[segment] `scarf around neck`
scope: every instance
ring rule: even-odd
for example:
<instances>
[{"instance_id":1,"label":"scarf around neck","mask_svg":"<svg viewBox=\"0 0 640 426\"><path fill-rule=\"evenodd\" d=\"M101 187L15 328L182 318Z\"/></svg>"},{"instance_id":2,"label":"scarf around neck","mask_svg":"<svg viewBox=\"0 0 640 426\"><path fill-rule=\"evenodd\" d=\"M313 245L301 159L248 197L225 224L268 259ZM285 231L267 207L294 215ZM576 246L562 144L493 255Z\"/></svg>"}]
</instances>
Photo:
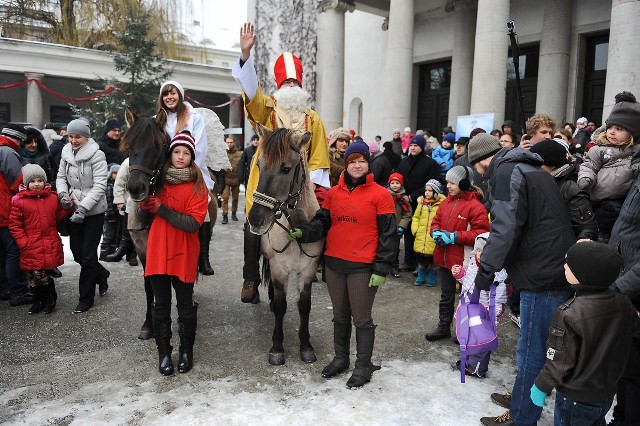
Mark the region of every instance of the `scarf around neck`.
<instances>
[{"instance_id":1,"label":"scarf around neck","mask_svg":"<svg viewBox=\"0 0 640 426\"><path fill-rule=\"evenodd\" d=\"M188 182L195 181L195 177L191 174L191 168L186 168L178 169L173 166L170 166L167 171L165 177L166 182L170 184L179 184Z\"/></svg>"}]
</instances>

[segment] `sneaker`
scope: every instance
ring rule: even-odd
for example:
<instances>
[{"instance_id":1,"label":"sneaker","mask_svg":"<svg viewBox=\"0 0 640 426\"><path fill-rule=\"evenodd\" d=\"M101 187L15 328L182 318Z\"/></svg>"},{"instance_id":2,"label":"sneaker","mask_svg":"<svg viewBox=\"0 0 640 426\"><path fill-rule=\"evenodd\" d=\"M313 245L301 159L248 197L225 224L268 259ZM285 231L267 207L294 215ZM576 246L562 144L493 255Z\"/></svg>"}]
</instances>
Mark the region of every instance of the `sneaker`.
<instances>
[{"instance_id":1,"label":"sneaker","mask_svg":"<svg viewBox=\"0 0 640 426\"><path fill-rule=\"evenodd\" d=\"M515 422L513 422L510 416L510 412L508 410L504 413L496 417L484 417L480 419L482 425L487 426L495 426L499 425L508 426L515 426Z\"/></svg>"},{"instance_id":2,"label":"sneaker","mask_svg":"<svg viewBox=\"0 0 640 426\"><path fill-rule=\"evenodd\" d=\"M520 319L519 315L516 315L510 312L509 315L509 319L520 328L521 326Z\"/></svg>"},{"instance_id":3,"label":"sneaker","mask_svg":"<svg viewBox=\"0 0 640 426\"><path fill-rule=\"evenodd\" d=\"M465 375L480 378L485 378L485 375L482 375L476 374L470 370L469 370L468 366L465 366ZM459 373L460 369L460 365L462 361L458 360L453 364L451 366L452 370L458 371Z\"/></svg>"},{"instance_id":4,"label":"sneaker","mask_svg":"<svg viewBox=\"0 0 640 426\"><path fill-rule=\"evenodd\" d=\"M491 400L498 405L504 408L509 409L510 407L510 401L512 396L511 392L507 392L503 394L499 393L492 393L491 396Z\"/></svg>"},{"instance_id":5,"label":"sneaker","mask_svg":"<svg viewBox=\"0 0 640 426\"><path fill-rule=\"evenodd\" d=\"M238 221L238 217L237 217L236 213L232 213L232 220L234 221Z\"/></svg>"}]
</instances>

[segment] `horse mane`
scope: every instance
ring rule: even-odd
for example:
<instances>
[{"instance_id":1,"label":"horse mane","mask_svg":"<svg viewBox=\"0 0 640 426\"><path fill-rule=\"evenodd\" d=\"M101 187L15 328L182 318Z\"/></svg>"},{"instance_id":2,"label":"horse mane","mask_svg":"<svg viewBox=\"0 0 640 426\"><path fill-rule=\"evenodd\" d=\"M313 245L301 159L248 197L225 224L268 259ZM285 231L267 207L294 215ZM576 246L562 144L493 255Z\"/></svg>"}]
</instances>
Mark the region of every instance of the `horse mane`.
<instances>
[{"instance_id":1,"label":"horse mane","mask_svg":"<svg viewBox=\"0 0 640 426\"><path fill-rule=\"evenodd\" d=\"M291 154L290 153L291 146L289 140L291 133L287 128L281 128L272 132L261 141L261 149L264 160L267 167L271 167L282 163L289 160Z\"/></svg>"},{"instance_id":2,"label":"horse mane","mask_svg":"<svg viewBox=\"0 0 640 426\"><path fill-rule=\"evenodd\" d=\"M151 141L157 148L161 147L165 148L168 140L165 131L161 128L153 117L148 117L139 117L127 130L121 138L120 147L120 151L125 151L135 145L136 141L147 141L151 135Z\"/></svg>"}]
</instances>

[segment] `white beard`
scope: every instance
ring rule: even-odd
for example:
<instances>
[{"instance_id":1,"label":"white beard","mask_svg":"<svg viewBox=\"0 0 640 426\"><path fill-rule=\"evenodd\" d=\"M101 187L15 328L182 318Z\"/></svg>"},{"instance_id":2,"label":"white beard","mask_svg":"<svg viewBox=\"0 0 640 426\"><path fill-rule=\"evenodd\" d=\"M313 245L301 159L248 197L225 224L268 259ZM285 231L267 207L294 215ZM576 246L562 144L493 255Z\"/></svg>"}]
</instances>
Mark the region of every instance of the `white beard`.
<instances>
[{"instance_id":1,"label":"white beard","mask_svg":"<svg viewBox=\"0 0 640 426\"><path fill-rule=\"evenodd\" d=\"M295 87L288 86L279 88L272 96L278 101L278 106L287 111L302 113L306 111L311 106L311 95L305 90L300 87L294 86Z\"/></svg>"}]
</instances>

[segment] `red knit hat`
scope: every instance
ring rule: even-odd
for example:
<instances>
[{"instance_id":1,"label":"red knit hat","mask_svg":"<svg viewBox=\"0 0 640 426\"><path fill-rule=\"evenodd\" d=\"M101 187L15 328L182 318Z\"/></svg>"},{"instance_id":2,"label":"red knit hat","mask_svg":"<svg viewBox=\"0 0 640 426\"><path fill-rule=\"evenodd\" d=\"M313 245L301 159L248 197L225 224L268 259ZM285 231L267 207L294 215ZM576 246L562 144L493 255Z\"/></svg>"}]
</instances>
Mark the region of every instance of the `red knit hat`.
<instances>
[{"instance_id":1,"label":"red knit hat","mask_svg":"<svg viewBox=\"0 0 640 426\"><path fill-rule=\"evenodd\" d=\"M389 184L393 181L395 180L399 182L402 186L403 184L403 179L404 181L402 174L398 173L392 173L389 177L388 182Z\"/></svg>"},{"instance_id":2,"label":"red knit hat","mask_svg":"<svg viewBox=\"0 0 640 426\"><path fill-rule=\"evenodd\" d=\"M169 153L177 146L186 146L190 150L192 155L192 159L195 160L195 141L192 136L190 132L185 130L175 135L172 139L170 144Z\"/></svg>"},{"instance_id":3,"label":"red knit hat","mask_svg":"<svg viewBox=\"0 0 640 426\"><path fill-rule=\"evenodd\" d=\"M298 57L289 52L285 52L278 57L274 66L274 72L277 88L279 89L284 82L289 79L296 79L302 86L303 72L302 63Z\"/></svg>"}]
</instances>

